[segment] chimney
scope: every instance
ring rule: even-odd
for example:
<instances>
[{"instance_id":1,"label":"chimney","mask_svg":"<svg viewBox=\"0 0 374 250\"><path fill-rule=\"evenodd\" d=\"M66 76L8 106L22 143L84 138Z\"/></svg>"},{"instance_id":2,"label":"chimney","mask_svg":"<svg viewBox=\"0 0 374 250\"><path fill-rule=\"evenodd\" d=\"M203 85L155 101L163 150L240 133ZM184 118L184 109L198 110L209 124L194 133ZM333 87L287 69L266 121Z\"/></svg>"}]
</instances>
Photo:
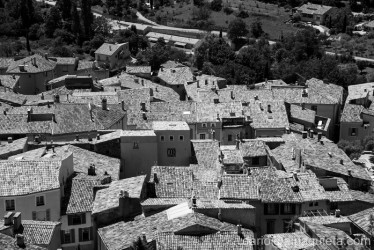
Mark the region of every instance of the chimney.
<instances>
[{"instance_id":1,"label":"chimney","mask_svg":"<svg viewBox=\"0 0 374 250\"><path fill-rule=\"evenodd\" d=\"M141 79L141 83L143 87L144 85L144 79Z\"/></svg>"},{"instance_id":2,"label":"chimney","mask_svg":"<svg viewBox=\"0 0 374 250\"><path fill-rule=\"evenodd\" d=\"M217 115L217 120L220 120L220 116L218 112Z\"/></svg>"},{"instance_id":3,"label":"chimney","mask_svg":"<svg viewBox=\"0 0 374 250\"><path fill-rule=\"evenodd\" d=\"M352 176L352 170L350 169L347 170L349 176Z\"/></svg>"},{"instance_id":4,"label":"chimney","mask_svg":"<svg viewBox=\"0 0 374 250\"><path fill-rule=\"evenodd\" d=\"M112 48L111 45L109 45L109 49L111 52Z\"/></svg>"},{"instance_id":5,"label":"chimney","mask_svg":"<svg viewBox=\"0 0 374 250\"><path fill-rule=\"evenodd\" d=\"M254 100L259 100L258 95L255 95L254 98Z\"/></svg>"},{"instance_id":6,"label":"chimney","mask_svg":"<svg viewBox=\"0 0 374 250\"><path fill-rule=\"evenodd\" d=\"M88 175L91 176L95 176L96 174L95 169L95 165L94 164L90 164L89 168L88 169Z\"/></svg>"},{"instance_id":7,"label":"chimney","mask_svg":"<svg viewBox=\"0 0 374 250\"><path fill-rule=\"evenodd\" d=\"M144 232L142 232L142 239L144 243L147 243L146 233Z\"/></svg>"},{"instance_id":8,"label":"chimney","mask_svg":"<svg viewBox=\"0 0 374 250\"><path fill-rule=\"evenodd\" d=\"M107 110L107 100L108 99L104 98L102 100L102 110Z\"/></svg>"},{"instance_id":9,"label":"chimney","mask_svg":"<svg viewBox=\"0 0 374 250\"><path fill-rule=\"evenodd\" d=\"M28 109L27 112L27 120L30 121L31 121L31 109Z\"/></svg>"},{"instance_id":10,"label":"chimney","mask_svg":"<svg viewBox=\"0 0 374 250\"><path fill-rule=\"evenodd\" d=\"M208 85L208 79L205 79L205 85Z\"/></svg>"},{"instance_id":11,"label":"chimney","mask_svg":"<svg viewBox=\"0 0 374 250\"><path fill-rule=\"evenodd\" d=\"M219 190L222 185L222 179L219 179L217 182L217 187Z\"/></svg>"},{"instance_id":12,"label":"chimney","mask_svg":"<svg viewBox=\"0 0 374 250\"><path fill-rule=\"evenodd\" d=\"M120 214L125 218L129 217L130 213L131 212L129 208L130 206L130 202L129 195L128 191L122 190L120 190L119 199L119 206Z\"/></svg>"},{"instance_id":13,"label":"chimney","mask_svg":"<svg viewBox=\"0 0 374 250\"><path fill-rule=\"evenodd\" d=\"M126 111L125 108L125 103L123 99L121 102L123 112L124 111Z\"/></svg>"},{"instance_id":14,"label":"chimney","mask_svg":"<svg viewBox=\"0 0 374 250\"><path fill-rule=\"evenodd\" d=\"M13 142L13 138L12 137L8 137L8 139L7 137L8 143L12 143Z\"/></svg>"},{"instance_id":15,"label":"chimney","mask_svg":"<svg viewBox=\"0 0 374 250\"><path fill-rule=\"evenodd\" d=\"M234 92L235 91L231 90L231 99L235 99Z\"/></svg>"},{"instance_id":16,"label":"chimney","mask_svg":"<svg viewBox=\"0 0 374 250\"><path fill-rule=\"evenodd\" d=\"M341 213L340 214L340 209L336 209L335 211L335 215L336 217L340 217Z\"/></svg>"},{"instance_id":17,"label":"chimney","mask_svg":"<svg viewBox=\"0 0 374 250\"><path fill-rule=\"evenodd\" d=\"M44 94L42 92L41 99L42 100L44 100Z\"/></svg>"},{"instance_id":18,"label":"chimney","mask_svg":"<svg viewBox=\"0 0 374 250\"><path fill-rule=\"evenodd\" d=\"M16 78L14 73L12 76L13 80L14 79Z\"/></svg>"},{"instance_id":19,"label":"chimney","mask_svg":"<svg viewBox=\"0 0 374 250\"><path fill-rule=\"evenodd\" d=\"M147 120L147 116L145 112L142 113L143 120Z\"/></svg>"},{"instance_id":20,"label":"chimney","mask_svg":"<svg viewBox=\"0 0 374 250\"><path fill-rule=\"evenodd\" d=\"M290 134L290 128L288 127L286 127L286 133L289 134Z\"/></svg>"},{"instance_id":21,"label":"chimney","mask_svg":"<svg viewBox=\"0 0 374 250\"><path fill-rule=\"evenodd\" d=\"M236 145L236 149L239 150L240 146L240 140L238 135L237 134Z\"/></svg>"},{"instance_id":22,"label":"chimney","mask_svg":"<svg viewBox=\"0 0 374 250\"><path fill-rule=\"evenodd\" d=\"M197 81L197 88L200 88L199 81Z\"/></svg>"},{"instance_id":23,"label":"chimney","mask_svg":"<svg viewBox=\"0 0 374 250\"><path fill-rule=\"evenodd\" d=\"M7 111L5 110L3 111L4 115L7 115Z\"/></svg>"},{"instance_id":24,"label":"chimney","mask_svg":"<svg viewBox=\"0 0 374 250\"><path fill-rule=\"evenodd\" d=\"M259 106L262 111L263 111L263 107L261 102L259 102Z\"/></svg>"},{"instance_id":25,"label":"chimney","mask_svg":"<svg viewBox=\"0 0 374 250\"><path fill-rule=\"evenodd\" d=\"M21 216L21 212L16 212L13 217L13 228L15 232L19 232L18 231L20 228L22 224Z\"/></svg>"},{"instance_id":26,"label":"chimney","mask_svg":"<svg viewBox=\"0 0 374 250\"><path fill-rule=\"evenodd\" d=\"M25 65L19 65L19 71L24 72L25 70Z\"/></svg>"},{"instance_id":27,"label":"chimney","mask_svg":"<svg viewBox=\"0 0 374 250\"><path fill-rule=\"evenodd\" d=\"M218 217L219 220L222 220L222 210L223 209L219 208Z\"/></svg>"},{"instance_id":28,"label":"chimney","mask_svg":"<svg viewBox=\"0 0 374 250\"><path fill-rule=\"evenodd\" d=\"M48 53L45 53L44 55L46 60L47 59L48 61Z\"/></svg>"},{"instance_id":29,"label":"chimney","mask_svg":"<svg viewBox=\"0 0 374 250\"><path fill-rule=\"evenodd\" d=\"M76 135L76 141L79 141L79 135Z\"/></svg>"},{"instance_id":30,"label":"chimney","mask_svg":"<svg viewBox=\"0 0 374 250\"><path fill-rule=\"evenodd\" d=\"M191 199L193 209L194 207L195 209L197 205L196 204L196 198L194 195Z\"/></svg>"},{"instance_id":31,"label":"chimney","mask_svg":"<svg viewBox=\"0 0 374 250\"><path fill-rule=\"evenodd\" d=\"M322 135L321 131L320 133L319 131L317 135L318 141L321 141Z\"/></svg>"},{"instance_id":32,"label":"chimney","mask_svg":"<svg viewBox=\"0 0 374 250\"><path fill-rule=\"evenodd\" d=\"M309 132L305 131L302 131L302 138L305 139L307 138L307 133Z\"/></svg>"},{"instance_id":33,"label":"chimney","mask_svg":"<svg viewBox=\"0 0 374 250\"><path fill-rule=\"evenodd\" d=\"M98 132L96 139L99 140L100 140L100 134Z\"/></svg>"},{"instance_id":34,"label":"chimney","mask_svg":"<svg viewBox=\"0 0 374 250\"><path fill-rule=\"evenodd\" d=\"M11 212L7 212L4 216L4 225L7 226L12 225L12 223L13 213Z\"/></svg>"},{"instance_id":35,"label":"chimney","mask_svg":"<svg viewBox=\"0 0 374 250\"><path fill-rule=\"evenodd\" d=\"M35 57L31 60L33 60L33 65L36 66L36 57Z\"/></svg>"},{"instance_id":36,"label":"chimney","mask_svg":"<svg viewBox=\"0 0 374 250\"><path fill-rule=\"evenodd\" d=\"M54 97L55 104L56 103L60 103L60 97L57 93Z\"/></svg>"},{"instance_id":37,"label":"chimney","mask_svg":"<svg viewBox=\"0 0 374 250\"><path fill-rule=\"evenodd\" d=\"M313 140L314 136L314 131L312 130L310 130L310 138L312 138Z\"/></svg>"},{"instance_id":38,"label":"chimney","mask_svg":"<svg viewBox=\"0 0 374 250\"><path fill-rule=\"evenodd\" d=\"M303 103L301 104L302 110L305 110L305 103Z\"/></svg>"},{"instance_id":39,"label":"chimney","mask_svg":"<svg viewBox=\"0 0 374 250\"><path fill-rule=\"evenodd\" d=\"M239 223L237 226L237 233L240 237L242 234L242 227Z\"/></svg>"},{"instance_id":40,"label":"chimney","mask_svg":"<svg viewBox=\"0 0 374 250\"><path fill-rule=\"evenodd\" d=\"M146 103L142 102L141 105L141 110L145 112L146 110Z\"/></svg>"},{"instance_id":41,"label":"chimney","mask_svg":"<svg viewBox=\"0 0 374 250\"><path fill-rule=\"evenodd\" d=\"M16 240L18 247L23 248L25 247L24 236L21 234L17 234L16 236Z\"/></svg>"},{"instance_id":42,"label":"chimney","mask_svg":"<svg viewBox=\"0 0 374 250\"><path fill-rule=\"evenodd\" d=\"M344 165L344 160L342 159L340 159L340 164L343 165Z\"/></svg>"},{"instance_id":43,"label":"chimney","mask_svg":"<svg viewBox=\"0 0 374 250\"><path fill-rule=\"evenodd\" d=\"M272 113L271 109L271 105L269 103L268 108L268 113Z\"/></svg>"}]
</instances>

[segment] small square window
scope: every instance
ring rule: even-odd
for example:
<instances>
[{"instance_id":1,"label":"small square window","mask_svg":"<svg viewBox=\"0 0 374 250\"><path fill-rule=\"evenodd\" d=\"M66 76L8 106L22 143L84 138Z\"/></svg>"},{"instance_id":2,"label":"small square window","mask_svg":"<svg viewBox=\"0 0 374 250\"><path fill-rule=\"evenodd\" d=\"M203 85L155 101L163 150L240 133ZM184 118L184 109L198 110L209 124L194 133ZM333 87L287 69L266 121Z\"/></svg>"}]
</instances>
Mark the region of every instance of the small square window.
<instances>
[{"instance_id":1,"label":"small square window","mask_svg":"<svg viewBox=\"0 0 374 250\"><path fill-rule=\"evenodd\" d=\"M309 205L309 207L313 207L313 202L310 202Z\"/></svg>"},{"instance_id":2,"label":"small square window","mask_svg":"<svg viewBox=\"0 0 374 250\"><path fill-rule=\"evenodd\" d=\"M15 200L5 200L6 210L7 211L14 211L15 209Z\"/></svg>"},{"instance_id":3,"label":"small square window","mask_svg":"<svg viewBox=\"0 0 374 250\"><path fill-rule=\"evenodd\" d=\"M174 136L170 136L169 139L170 141L174 141Z\"/></svg>"},{"instance_id":4,"label":"small square window","mask_svg":"<svg viewBox=\"0 0 374 250\"><path fill-rule=\"evenodd\" d=\"M160 141L165 141L165 136L161 135L160 137Z\"/></svg>"},{"instance_id":5,"label":"small square window","mask_svg":"<svg viewBox=\"0 0 374 250\"><path fill-rule=\"evenodd\" d=\"M184 136L182 134L180 137L179 135L179 140L182 141L184 141Z\"/></svg>"},{"instance_id":6,"label":"small square window","mask_svg":"<svg viewBox=\"0 0 374 250\"><path fill-rule=\"evenodd\" d=\"M211 127L216 127L216 124L215 123L211 123Z\"/></svg>"},{"instance_id":7,"label":"small square window","mask_svg":"<svg viewBox=\"0 0 374 250\"><path fill-rule=\"evenodd\" d=\"M350 131L350 136L357 136L357 128L351 128Z\"/></svg>"},{"instance_id":8,"label":"small square window","mask_svg":"<svg viewBox=\"0 0 374 250\"><path fill-rule=\"evenodd\" d=\"M41 206L45 205L44 196L37 196L36 199L36 206Z\"/></svg>"},{"instance_id":9,"label":"small square window","mask_svg":"<svg viewBox=\"0 0 374 250\"><path fill-rule=\"evenodd\" d=\"M314 206L318 206L320 204L318 202L314 202Z\"/></svg>"},{"instance_id":10,"label":"small square window","mask_svg":"<svg viewBox=\"0 0 374 250\"><path fill-rule=\"evenodd\" d=\"M259 165L260 159L259 161L259 157L253 157L252 160L252 165Z\"/></svg>"},{"instance_id":11,"label":"small square window","mask_svg":"<svg viewBox=\"0 0 374 250\"><path fill-rule=\"evenodd\" d=\"M207 126L206 122L205 124L204 122L202 125L203 128L206 128Z\"/></svg>"},{"instance_id":12,"label":"small square window","mask_svg":"<svg viewBox=\"0 0 374 250\"><path fill-rule=\"evenodd\" d=\"M232 141L232 135L230 133L228 136L228 141Z\"/></svg>"},{"instance_id":13,"label":"small square window","mask_svg":"<svg viewBox=\"0 0 374 250\"><path fill-rule=\"evenodd\" d=\"M203 140L205 139L205 134L200 134L200 139Z\"/></svg>"}]
</instances>

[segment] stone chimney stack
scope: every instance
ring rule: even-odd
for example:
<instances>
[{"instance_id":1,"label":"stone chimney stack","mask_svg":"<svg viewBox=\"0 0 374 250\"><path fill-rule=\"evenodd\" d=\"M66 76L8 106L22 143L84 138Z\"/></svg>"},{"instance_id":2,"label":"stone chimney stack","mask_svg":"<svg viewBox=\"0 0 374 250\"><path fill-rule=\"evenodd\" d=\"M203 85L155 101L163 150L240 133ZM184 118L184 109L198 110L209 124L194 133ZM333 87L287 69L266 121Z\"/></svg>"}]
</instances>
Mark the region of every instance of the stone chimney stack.
<instances>
[{"instance_id":1,"label":"stone chimney stack","mask_svg":"<svg viewBox=\"0 0 374 250\"><path fill-rule=\"evenodd\" d=\"M21 227L22 223L21 216L21 212L16 212L13 217L13 227L15 232L19 232L18 231Z\"/></svg>"},{"instance_id":2,"label":"stone chimney stack","mask_svg":"<svg viewBox=\"0 0 374 250\"><path fill-rule=\"evenodd\" d=\"M24 248L25 247L24 236L21 234L17 234L16 237L17 246L21 248Z\"/></svg>"},{"instance_id":3,"label":"stone chimney stack","mask_svg":"<svg viewBox=\"0 0 374 250\"><path fill-rule=\"evenodd\" d=\"M108 99L104 98L102 100L102 110L107 110L107 100Z\"/></svg>"},{"instance_id":4,"label":"stone chimney stack","mask_svg":"<svg viewBox=\"0 0 374 250\"><path fill-rule=\"evenodd\" d=\"M242 225L238 224L237 227L237 233L240 237L242 234Z\"/></svg>"}]
</instances>

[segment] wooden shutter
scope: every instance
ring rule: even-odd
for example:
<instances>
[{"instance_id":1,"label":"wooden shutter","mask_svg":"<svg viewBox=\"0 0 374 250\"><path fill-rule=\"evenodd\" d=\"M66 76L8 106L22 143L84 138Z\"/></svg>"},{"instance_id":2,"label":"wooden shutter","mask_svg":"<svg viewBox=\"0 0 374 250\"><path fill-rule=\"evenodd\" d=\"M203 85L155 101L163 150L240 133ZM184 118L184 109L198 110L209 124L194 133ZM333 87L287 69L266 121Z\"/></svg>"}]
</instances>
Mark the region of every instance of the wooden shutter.
<instances>
[{"instance_id":1,"label":"wooden shutter","mask_svg":"<svg viewBox=\"0 0 374 250\"><path fill-rule=\"evenodd\" d=\"M60 230L61 244L62 244L66 243L64 241L64 233L65 231L64 230Z\"/></svg>"},{"instance_id":2,"label":"wooden shutter","mask_svg":"<svg viewBox=\"0 0 374 250\"><path fill-rule=\"evenodd\" d=\"M46 212L46 220L49 221L51 220L50 215L50 209L47 209Z\"/></svg>"},{"instance_id":3,"label":"wooden shutter","mask_svg":"<svg viewBox=\"0 0 374 250\"><path fill-rule=\"evenodd\" d=\"M264 204L264 214L267 215L268 213L268 204Z\"/></svg>"},{"instance_id":4,"label":"wooden shutter","mask_svg":"<svg viewBox=\"0 0 374 250\"><path fill-rule=\"evenodd\" d=\"M36 220L36 212L34 210L32 213L32 220Z\"/></svg>"},{"instance_id":5,"label":"wooden shutter","mask_svg":"<svg viewBox=\"0 0 374 250\"><path fill-rule=\"evenodd\" d=\"M77 229L79 230L79 242L82 242L83 241L82 232L82 228Z\"/></svg>"},{"instance_id":6,"label":"wooden shutter","mask_svg":"<svg viewBox=\"0 0 374 250\"><path fill-rule=\"evenodd\" d=\"M84 213L82 214L81 215L81 220L82 224L85 224L86 222L86 214Z\"/></svg>"},{"instance_id":7,"label":"wooden shutter","mask_svg":"<svg viewBox=\"0 0 374 250\"><path fill-rule=\"evenodd\" d=\"M70 229L70 233L71 243L75 243L75 230L74 229Z\"/></svg>"},{"instance_id":8,"label":"wooden shutter","mask_svg":"<svg viewBox=\"0 0 374 250\"><path fill-rule=\"evenodd\" d=\"M72 225L73 224L72 221L72 216L70 215L68 215L68 225Z\"/></svg>"}]
</instances>

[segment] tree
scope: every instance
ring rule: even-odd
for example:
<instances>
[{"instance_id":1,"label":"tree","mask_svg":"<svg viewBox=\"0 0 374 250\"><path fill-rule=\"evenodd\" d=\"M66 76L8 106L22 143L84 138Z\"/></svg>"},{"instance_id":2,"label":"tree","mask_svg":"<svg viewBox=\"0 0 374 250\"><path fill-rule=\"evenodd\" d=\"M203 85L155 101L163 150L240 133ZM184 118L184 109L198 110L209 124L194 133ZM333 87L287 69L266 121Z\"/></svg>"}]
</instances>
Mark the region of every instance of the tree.
<instances>
[{"instance_id":1,"label":"tree","mask_svg":"<svg viewBox=\"0 0 374 250\"><path fill-rule=\"evenodd\" d=\"M26 39L26 47L29 52L31 51L29 39L29 29L32 24L35 23L35 11L34 7L33 2L32 0L20 0L20 16L22 28L23 28Z\"/></svg>"},{"instance_id":2,"label":"tree","mask_svg":"<svg viewBox=\"0 0 374 250\"><path fill-rule=\"evenodd\" d=\"M222 10L222 0L213 0L210 4L211 11L212 10L218 12Z\"/></svg>"},{"instance_id":3,"label":"tree","mask_svg":"<svg viewBox=\"0 0 374 250\"><path fill-rule=\"evenodd\" d=\"M72 20L72 24L71 29L73 34L76 36L77 40L77 44L80 46L82 46L83 40L83 36L82 32L81 22L77 8L75 2L73 2L71 12Z\"/></svg>"},{"instance_id":4,"label":"tree","mask_svg":"<svg viewBox=\"0 0 374 250\"><path fill-rule=\"evenodd\" d=\"M71 0L57 0L55 6L61 11L61 15L64 20L70 19L71 17L71 12L72 4Z\"/></svg>"},{"instance_id":5,"label":"tree","mask_svg":"<svg viewBox=\"0 0 374 250\"><path fill-rule=\"evenodd\" d=\"M62 24L62 19L60 11L57 7L53 6L54 7L51 7L48 13L45 23L45 33L48 37L52 38L55 31L55 30L61 28Z\"/></svg>"},{"instance_id":6,"label":"tree","mask_svg":"<svg viewBox=\"0 0 374 250\"><path fill-rule=\"evenodd\" d=\"M95 18L93 23L92 26L93 31L94 29L95 34L100 34L104 36L109 36L111 27L106 18L102 16L100 16Z\"/></svg>"},{"instance_id":7,"label":"tree","mask_svg":"<svg viewBox=\"0 0 374 250\"><path fill-rule=\"evenodd\" d=\"M252 23L251 23L250 27L250 31L253 37L258 38L264 33L262 28L262 24L260 20L258 19L256 19L256 21Z\"/></svg>"},{"instance_id":8,"label":"tree","mask_svg":"<svg viewBox=\"0 0 374 250\"><path fill-rule=\"evenodd\" d=\"M234 43L240 38L244 37L248 34L248 30L244 21L240 18L236 18L230 22L228 29L228 38L232 40Z\"/></svg>"},{"instance_id":9,"label":"tree","mask_svg":"<svg viewBox=\"0 0 374 250\"><path fill-rule=\"evenodd\" d=\"M356 62L356 64L358 68L359 69L361 74L362 74L362 72L367 66L367 65L366 61L365 61L360 60Z\"/></svg>"},{"instance_id":10,"label":"tree","mask_svg":"<svg viewBox=\"0 0 374 250\"><path fill-rule=\"evenodd\" d=\"M93 15L91 11L91 0L81 0L81 16L82 16L84 32L86 39L90 39L92 34L91 26L93 22Z\"/></svg>"}]
</instances>

